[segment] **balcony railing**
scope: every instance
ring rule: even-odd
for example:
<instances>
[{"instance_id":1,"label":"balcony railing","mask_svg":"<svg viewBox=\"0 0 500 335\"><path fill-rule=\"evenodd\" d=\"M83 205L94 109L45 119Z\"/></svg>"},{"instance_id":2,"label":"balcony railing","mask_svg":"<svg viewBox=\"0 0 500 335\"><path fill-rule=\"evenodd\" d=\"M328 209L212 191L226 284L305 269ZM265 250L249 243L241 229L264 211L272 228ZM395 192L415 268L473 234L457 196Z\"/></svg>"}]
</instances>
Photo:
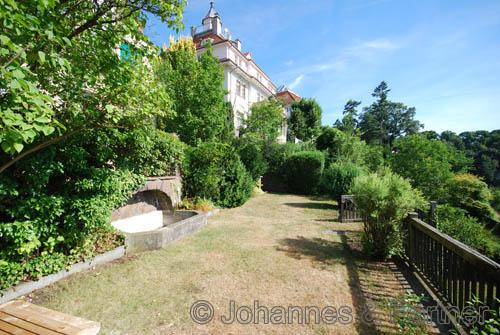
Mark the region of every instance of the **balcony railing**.
<instances>
[{"instance_id":1,"label":"balcony railing","mask_svg":"<svg viewBox=\"0 0 500 335\"><path fill-rule=\"evenodd\" d=\"M192 32L194 36L194 34L199 34L212 30L213 27L211 22L208 24L202 25L195 27L192 28Z\"/></svg>"}]
</instances>

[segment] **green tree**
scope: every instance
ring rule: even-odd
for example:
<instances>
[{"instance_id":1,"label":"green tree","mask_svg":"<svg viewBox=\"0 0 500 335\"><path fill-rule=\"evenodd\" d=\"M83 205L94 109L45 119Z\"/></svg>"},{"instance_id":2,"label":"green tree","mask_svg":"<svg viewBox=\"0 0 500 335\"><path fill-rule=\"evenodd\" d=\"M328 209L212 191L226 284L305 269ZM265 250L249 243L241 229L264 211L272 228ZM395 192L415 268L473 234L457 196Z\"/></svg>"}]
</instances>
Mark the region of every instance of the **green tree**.
<instances>
[{"instance_id":1,"label":"green tree","mask_svg":"<svg viewBox=\"0 0 500 335\"><path fill-rule=\"evenodd\" d=\"M361 103L361 101L357 101L351 99L345 104L343 112L343 117L341 121L337 120L335 123L335 127L354 136L358 123L358 111L357 109Z\"/></svg>"},{"instance_id":2,"label":"green tree","mask_svg":"<svg viewBox=\"0 0 500 335\"><path fill-rule=\"evenodd\" d=\"M445 131L440 134L438 138L447 145L450 151L453 151L454 155L453 156L454 158L452 162L453 167L452 168L454 173L462 173L466 172L470 170L473 159L467 156L464 144L462 140L458 135L453 132L449 131ZM432 139L435 139L434 135Z\"/></svg>"},{"instance_id":3,"label":"green tree","mask_svg":"<svg viewBox=\"0 0 500 335\"><path fill-rule=\"evenodd\" d=\"M250 115L244 122L244 127L240 132L240 136L251 136L263 141L268 142L276 141L285 120L284 117L284 113L282 104L278 99L270 98L272 99L259 102L252 105Z\"/></svg>"},{"instance_id":4,"label":"green tree","mask_svg":"<svg viewBox=\"0 0 500 335\"><path fill-rule=\"evenodd\" d=\"M394 144L395 150L390 159L391 166L393 171L410 180L413 186L421 190L429 200L442 200L447 198L447 187L453 176L452 169L454 158L454 153L445 144L438 140L430 140L420 135L409 135L396 140Z\"/></svg>"},{"instance_id":5,"label":"green tree","mask_svg":"<svg viewBox=\"0 0 500 335\"><path fill-rule=\"evenodd\" d=\"M471 172L484 178L485 182L493 186L500 186L500 130L495 130L491 132L484 131L464 132L459 135L464 147L466 156L473 160L473 164Z\"/></svg>"},{"instance_id":6,"label":"green tree","mask_svg":"<svg viewBox=\"0 0 500 335\"><path fill-rule=\"evenodd\" d=\"M28 155L50 146L71 136L98 127L125 127L149 120L151 114L169 112L169 101L154 82L151 67L143 66L141 62L120 60L114 49L126 40L141 54L150 58L153 66L156 51L149 47L141 28L145 25L145 12L153 13L172 27L180 27L185 1L169 0L138 0L134 1L118 0L88 1L45 1L29 0L25 1L3 0L0 9L0 76L1 80L0 101L0 145L4 153L0 159L0 173Z\"/></svg>"},{"instance_id":7,"label":"green tree","mask_svg":"<svg viewBox=\"0 0 500 335\"><path fill-rule=\"evenodd\" d=\"M210 47L197 59L196 48L191 38L182 38L177 41L171 39L169 48L162 51L162 63L160 73L161 80L167 87L167 91L174 102L173 107L176 113L161 120L160 125L168 131L176 133L184 143L195 145L202 141L209 141L219 139L227 135L227 119L229 111L224 99L227 92L224 88L224 76L223 69Z\"/></svg>"},{"instance_id":8,"label":"green tree","mask_svg":"<svg viewBox=\"0 0 500 335\"><path fill-rule=\"evenodd\" d=\"M322 110L319 104L313 99L303 99L298 102L293 103L291 116L289 122L290 130L296 138L302 141L308 141L314 138L319 134L321 127Z\"/></svg>"},{"instance_id":9,"label":"green tree","mask_svg":"<svg viewBox=\"0 0 500 335\"><path fill-rule=\"evenodd\" d=\"M497 219L497 214L490 204L493 199L493 195L487 184L478 177L468 173L464 173L455 175L450 183L449 192L449 203L454 206L464 209L471 215L483 221L486 217Z\"/></svg>"},{"instance_id":10,"label":"green tree","mask_svg":"<svg viewBox=\"0 0 500 335\"><path fill-rule=\"evenodd\" d=\"M408 107L402 103L398 102L393 102L388 99L388 94L390 91L386 82L382 81L375 89L371 95L377 99L371 106L364 108L363 112L360 117L359 126L362 137L368 144L375 144L383 146L390 149L395 139L405 135L417 133L422 126L420 122L414 119L416 111L415 107Z\"/></svg>"}]
</instances>

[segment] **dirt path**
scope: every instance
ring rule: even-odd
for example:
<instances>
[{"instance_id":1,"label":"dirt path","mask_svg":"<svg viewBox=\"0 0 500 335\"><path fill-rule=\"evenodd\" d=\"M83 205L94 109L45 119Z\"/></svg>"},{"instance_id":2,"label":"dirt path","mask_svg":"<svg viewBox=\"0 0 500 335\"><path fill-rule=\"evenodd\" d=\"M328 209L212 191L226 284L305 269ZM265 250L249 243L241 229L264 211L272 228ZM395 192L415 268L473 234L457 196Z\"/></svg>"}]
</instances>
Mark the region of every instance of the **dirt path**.
<instances>
[{"instance_id":1,"label":"dirt path","mask_svg":"<svg viewBox=\"0 0 500 335\"><path fill-rule=\"evenodd\" d=\"M388 264L366 262L356 249L353 238L360 229L359 224L341 224L336 222L337 212L334 202L297 196L265 194L252 199L242 207L224 211L210 220L210 224L199 232L166 249L142 254L77 275L39 292L34 297L35 303L67 313L101 322L103 334L358 334L397 333L397 328L388 311L383 307L390 298L400 296L405 291ZM198 300L208 301L213 307L214 315L212 321L205 325L196 324L190 317L191 306ZM230 307L232 300L240 320L231 323ZM201 320L210 311L199 304L198 316ZM256 319L250 318L258 310ZM289 306L298 307L290 311Z\"/></svg>"}]
</instances>

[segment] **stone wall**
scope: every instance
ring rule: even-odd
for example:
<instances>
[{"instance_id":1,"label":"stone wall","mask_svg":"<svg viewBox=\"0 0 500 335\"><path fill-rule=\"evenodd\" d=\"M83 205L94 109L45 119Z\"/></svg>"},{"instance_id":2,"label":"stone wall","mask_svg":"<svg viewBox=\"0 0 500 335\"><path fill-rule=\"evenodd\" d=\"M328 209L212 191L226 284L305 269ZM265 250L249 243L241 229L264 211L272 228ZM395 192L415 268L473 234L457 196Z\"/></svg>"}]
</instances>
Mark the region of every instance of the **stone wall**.
<instances>
[{"instance_id":1,"label":"stone wall","mask_svg":"<svg viewBox=\"0 0 500 335\"><path fill-rule=\"evenodd\" d=\"M182 193L182 181L180 176L170 176L166 177L162 177L148 178L145 186L138 190L127 203L127 204L112 212L112 221L120 220L134 216L147 213L158 210L166 211L171 210L177 207L181 201Z\"/></svg>"}]
</instances>

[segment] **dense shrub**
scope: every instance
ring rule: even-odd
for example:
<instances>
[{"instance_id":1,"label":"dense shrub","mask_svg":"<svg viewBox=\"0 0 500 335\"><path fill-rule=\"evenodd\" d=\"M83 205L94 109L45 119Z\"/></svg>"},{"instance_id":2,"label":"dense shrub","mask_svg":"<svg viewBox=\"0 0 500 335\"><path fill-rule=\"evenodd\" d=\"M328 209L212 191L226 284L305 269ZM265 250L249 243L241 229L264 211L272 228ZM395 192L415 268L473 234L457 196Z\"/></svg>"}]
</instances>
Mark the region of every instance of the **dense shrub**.
<instances>
[{"instance_id":1,"label":"dense shrub","mask_svg":"<svg viewBox=\"0 0 500 335\"><path fill-rule=\"evenodd\" d=\"M408 181L398 175L388 171L378 173L374 173L357 177L354 181L351 192L355 197L356 205L360 212L364 222L363 247L366 254L378 259L384 259L400 251L402 238L401 233L401 222L408 214L416 208L422 206L424 201L419 191L413 189Z\"/></svg>"},{"instance_id":2,"label":"dense shrub","mask_svg":"<svg viewBox=\"0 0 500 335\"><path fill-rule=\"evenodd\" d=\"M480 252L489 257L497 259L500 257L500 243L497 238L485 229L483 225L479 223L477 219L467 214L465 210L447 205L438 205L436 213L437 228L444 233L479 251Z\"/></svg>"},{"instance_id":3,"label":"dense shrub","mask_svg":"<svg viewBox=\"0 0 500 335\"><path fill-rule=\"evenodd\" d=\"M271 143L267 143L264 148L264 156L267 162L268 166L268 173L273 175L282 176L285 174L286 168L286 162L289 157L296 152L298 152L300 149L298 145L293 143L280 144L275 142Z\"/></svg>"},{"instance_id":4,"label":"dense shrub","mask_svg":"<svg viewBox=\"0 0 500 335\"><path fill-rule=\"evenodd\" d=\"M359 164L364 164L364 155L366 144L359 139L358 137L347 134L336 128L324 127L321 134L316 140L316 148L327 153L329 161L347 160Z\"/></svg>"},{"instance_id":5,"label":"dense shrub","mask_svg":"<svg viewBox=\"0 0 500 335\"><path fill-rule=\"evenodd\" d=\"M341 195L349 194L352 185L355 178L364 173L365 173L365 169L351 162L335 162L325 169L321 181L321 189L322 193L330 195L335 199L339 199Z\"/></svg>"},{"instance_id":6,"label":"dense shrub","mask_svg":"<svg viewBox=\"0 0 500 335\"><path fill-rule=\"evenodd\" d=\"M124 204L144 182L144 175L172 173L173 168L182 156L182 144L171 135L147 127L124 132L119 129L96 129L70 138L63 144L55 145L26 158L9 169L9 174L0 174L0 289L5 289L21 280L32 279L54 272L76 261L110 249L122 243L123 239L115 233L110 224L112 210Z\"/></svg>"},{"instance_id":7,"label":"dense shrub","mask_svg":"<svg viewBox=\"0 0 500 335\"><path fill-rule=\"evenodd\" d=\"M492 206L497 213L497 215L500 214L500 188L494 188L492 191L492 195L493 197L491 203Z\"/></svg>"},{"instance_id":8,"label":"dense shrub","mask_svg":"<svg viewBox=\"0 0 500 335\"><path fill-rule=\"evenodd\" d=\"M121 243L121 239L107 237L115 234L110 224L111 211L128 200L132 192L142 184L143 178L126 170L115 170L89 167L89 174L76 180L69 181L59 184L60 188L57 193L47 194L36 187L30 189L19 183L16 196L3 194L2 199L0 229L0 280L0 290L15 284L20 280L33 279L55 272L84 257L93 255L100 240L107 240L109 245L103 247L106 250ZM56 176L53 171L46 171L49 180ZM4 187L10 183L2 181L0 183Z\"/></svg>"},{"instance_id":9,"label":"dense shrub","mask_svg":"<svg viewBox=\"0 0 500 335\"><path fill-rule=\"evenodd\" d=\"M301 194L312 194L316 192L320 183L324 167L324 154L319 151L302 151L291 155L286 161L286 166L285 179L290 190L293 192Z\"/></svg>"},{"instance_id":10,"label":"dense shrub","mask_svg":"<svg viewBox=\"0 0 500 335\"><path fill-rule=\"evenodd\" d=\"M351 162L358 165L362 165L368 167L370 171L376 172L384 163L383 148L379 146L369 146L357 136L346 133L336 128L324 127L321 134L316 140L316 148L325 152L327 164L338 161Z\"/></svg>"},{"instance_id":11,"label":"dense shrub","mask_svg":"<svg viewBox=\"0 0 500 335\"><path fill-rule=\"evenodd\" d=\"M175 174L175 169L179 166L183 159L185 146L176 136L151 127L148 131L138 130L121 135L121 141L120 145L124 150L126 147L127 152L123 152L118 159L117 162L132 171L148 176L162 176Z\"/></svg>"},{"instance_id":12,"label":"dense shrub","mask_svg":"<svg viewBox=\"0 0 500 335\"><path fill-rule=\"evenodd\" d=\"M459 174L454 176L450 183L449 190L449 203L453 206L465 209L469 214L478 218L481 220L487 217L496 218L496 214L493 208L491 207L490 202L493 198L493 196L487 184L478 177L471 174L466 173L464 174Z\"/></svg>"},{"instance_id":13,"label":"dense shrub","mask_svg":"<svg viewBox=\"0 0 500 335\"><path fill-rule=\"evenodd\" d=\"M254 181L256 181L261 177L262 177L267 170L267 166L268 166L263 153L263 144L258 141L247 139L241 139L237 140L235 144L242 162Z\"/></svg>"},{"instance_id":14,"label":"dense shrub","mask_svg":"<svg viewBox=\"0 0 500 335\"><path fill-rule=\"evenodd\" d=\"M235 207L241 205L250 197L254 183L251 176L246 170L235 149L227 144L212 142L206 142L192 148L188 151L184 168L184 189L187 197L193 197L204 198L213 201L216 205L224 207Z\"/></svg>"}]
</instances>

